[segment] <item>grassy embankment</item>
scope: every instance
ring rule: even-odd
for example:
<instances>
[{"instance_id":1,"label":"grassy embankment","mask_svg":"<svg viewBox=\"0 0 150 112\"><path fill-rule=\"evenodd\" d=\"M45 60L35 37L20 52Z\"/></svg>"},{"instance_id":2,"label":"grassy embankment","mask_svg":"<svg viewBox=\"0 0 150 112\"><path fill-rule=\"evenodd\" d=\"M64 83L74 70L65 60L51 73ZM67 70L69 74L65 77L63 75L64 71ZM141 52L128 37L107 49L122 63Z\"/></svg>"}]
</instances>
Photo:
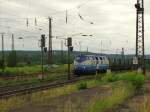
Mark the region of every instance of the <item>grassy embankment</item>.
<instances>
[{"instance_id":1,"label":"grassy embankment","mask_svg":"<svg viewBox=\"0 0 150 112\"><path fill-rule=\"evenodd\" d=\"M23 74L29 75L34 73L38 73L41 72L41 68L40 65L36 65L34 66L30 66L16 67L6 67L4 72L7 76L7 74L10 75L15 75L13 76L18 75L25 75ZM0 70L1 73L3 71L1 70Z\"/></svg>"},{"instance_id":2,"label":"grassy embankment","mask_svg":"<svg viewBox=\"0 0 150 112\"><path fill-rule=\"evenodd\" d=\"M90 101L86 106L84 102L80 104L84 106L85 112L103 112L108 109L112 108L117 105L121 103L127 98L133 95L135 90L139 88L143 85L144 81L144 76L140 74L132 73L124 73L122 74L116 74L118 75L112 74L108 74L106 75L102 78L97 77L96 79L91 80L87 81L83 81L76 84L66 85L67 86L52 89L42 92L33 93L32 95L23 96L19 97L14 97L7 100L0 100L0 111L3 112L7 112L12 109L22 107L23 105L39 103L48 101L48 99L56 97L63 95L68 95L74 92L80 91L81 89L85 89L90 88L104 84L108 85L112 88L110 89L112 94L108 97L102 97L98 95L91 99L90 100ZM81 112L79 108L73 108L78 104L70 103L69 102L69 106L63 106L65 107L60 109L63 110L65 111L63 112ZM67 105L67 101L66 104L63 105Z\"/></svg>"},{"instance_id":3,"label":"grassy embankment","mask_svg":"<svg viewBox=\"0 0 150 112\"><path fill-rule=\"evenodd\" d=\"M40 73L41 71L41 65L34 65L36 66L31 66L17 67L6 67L5 72L6 74L15 75L25 75L23 74L28 75L29 75L37 73ZM67 70L67 65L66 64L64 65L58 65L58 67L47 69L45 67L45 73L49 73L47 74L52 73L60 73L67 72L66 68ZM2 72L1 68L0 71L1 72Z\"/></svg>"},{"instance_id":4,"label":"grassy embankment","mask_svg":"<svg viewBox=\"0 0 150 112\"><path fill-rule=\"evenodd\" d=\"M138 108L139 112L150 112L150 98L149 94L144 94L144 99L142 103L138 105L137 106L137 110ZM150 77L148 77L148 81L150 81ZM149 93L149 85L147 90L148 90Z\"/></svg>"},{"instance_id":5,"label":"grassy embankment","mask_svg":"<svg viewBox=\"0 0 150 112\"><path fill-rule=\"evenodd\" d=\"M88 110L89 108L88 112L105 112L105 111L114 107L118 105L119 104L123 103L127 98L133 95L134 95L135 90L140 89L144 83L145 78L144 77L142 74L130 73L123 73L125 74L115 75L115 76L111 74L106 75L102 80L110 82L120 81L119 80L124 82L124 83L117 86L113 89L111 96L104 98L99 98L97 95L96 98L92 99L92 100L88 107L89 107Z\"/></svg>"},{"instance_id":6,"label":"grassy embankment","mask_svg":"<svg viewBox=\"0 0 150 112\"><path fill-rule=\"evenodd\" d=\"M142 104L140 106L140 103L138 107L140 111L141 112L150 112L150 97L144 97L144 100Z\"/></svg>"},{"instance_id":7,"label":"grassy embankment","mask_svg":"<svg viewBox=\"0 0 150 112\"><path fill-rule=\"evenodd\" d=\"M135 111L133 112L150 112L150 97L148 96L144 96L144 99L143 97L138 99L137 101L138 102L128 102L129 107L133 110ZM138 100L141 100L140 103Z\"/></svg>"},{"instance_id":8,"label":"grassy embankment","mask_svg":"<svg viewBox=\"0 0 150 112\"><path fill-rule=\"evenodd\" d=\"M149 96L150 91L149 84L150 86L149 81L150 83L150 77L147 78L147 84L146 82L142 90L144 91L144 94L140 94L139 97L135 97L135 99L130 101L131 102L128 102L129 107L133 109L134 111L139 112L150 112L150 94Z\"/></svg>"},{"instance_id":9,"label":"grassy embankment","mask_svg":"<svg viewBox=\"0 0 150 112\"><path fill-rule=\"evenodd\" d=\"M39 77L35 75L36 76L27 77L30 76L32 74L36 74L41 72L41 66L37 66L39 65L35 66L31 66L21 67L10 68L6 68L5 73L8 74L16 75L19 74L25 74L28 76L26 77L20 78L10 79L6 80L2 78L0 78L0 86L7 85L23 84L24 83L32 83L32 82L34 83L43 81L48 80L52 80L52 81L59 77L62 77L66 75L67 73L67 65L59 65L59 66L55 68L51 68L47 70L45 70L46 75L45 75L44 79L39 79Z\"/></svg>"}]
</instances>

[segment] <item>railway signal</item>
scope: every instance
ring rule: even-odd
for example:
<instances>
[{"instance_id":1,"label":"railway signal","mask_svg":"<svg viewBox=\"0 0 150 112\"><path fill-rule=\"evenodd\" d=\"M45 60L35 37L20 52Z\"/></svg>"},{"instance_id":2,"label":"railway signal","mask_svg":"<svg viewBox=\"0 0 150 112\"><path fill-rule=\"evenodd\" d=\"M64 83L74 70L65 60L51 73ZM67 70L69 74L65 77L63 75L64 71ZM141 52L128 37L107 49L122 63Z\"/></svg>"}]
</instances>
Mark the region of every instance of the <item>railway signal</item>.
<instances>
[{"instance_id":1,"label":"railway signal","mask_svg":"<svg viewBox=\"0 0 150 112\"><path fill-rule=\"evenodd\" d=\"M70 36L67 40L67 46L72 46L72 38Z\"/></svg>"},{"instance_id":2,"label":"railway signal","mask_svg":"<svg viewBox=\"0 0 150 112\"><path fill-rule=\"evenodd\" d=\"M54 37L57 39L61 39L66 40L64 41L68 43L64 44L68 47L68 80L70 80L71 76L70 63L70 53L73 52L72 39L72 37L79 35L84 36L82 37L87 37L88 36L92 37L94 35L86 35L81 33L77 33L77 34L70 35L67 39L65 38L61 38L66 36L58 36ZM62 52L62 56L60 57L63 57L63 50Z\"/></svg>"},{"instance_id":3,"label":"railway signal","mask_svg":"<svg viewBox=\"0 0 150 112\"><path fill-rule=\"evenodd\" d=\"M45 35L43 35L45 34L41 35L41 47L44 48L45 46Z\"/></svg>"},{"instance_id":4,"label":"railway signal","mask_svg":"<svg viewBox=\"0 0 150 112\"><path fill-rule=\"evenodd\" d=\"M70 63L70 52L74 51L73 50L72 42L72 38L70 37L67 38L67 39L68 53L68 80L70 80L71 76Z\"/></svg>"},{"instance_id":5,"label":"railway signal","mask_svg":"<svg viewBox=\"0 0 150 112\"><path fill-rule=\"evenodd\" d=\"M43 80L44 70L44 52L47 52L47 48L45 47L46 39L44 38L46 38L44 34L42 35L41 36L41 60L42 74L42 78Z\"/></svg>"}]
</instances>

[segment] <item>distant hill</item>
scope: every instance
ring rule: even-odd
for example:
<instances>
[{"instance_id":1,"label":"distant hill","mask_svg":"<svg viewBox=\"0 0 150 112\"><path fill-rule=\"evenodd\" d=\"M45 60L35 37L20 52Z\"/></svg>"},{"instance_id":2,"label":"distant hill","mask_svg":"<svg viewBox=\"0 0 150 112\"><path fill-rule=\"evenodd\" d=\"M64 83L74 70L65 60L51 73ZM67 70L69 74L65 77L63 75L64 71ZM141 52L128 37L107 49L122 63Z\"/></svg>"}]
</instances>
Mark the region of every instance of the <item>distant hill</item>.
<instances>
[{"instance_id":1,"label":"distant hill","mask_svg":"<svg viewBox=\"0 0 150 112\"><path fill-rule=\"evenodd\" d=\"M29 64L29 63L32 64L40 64L41 60L41 51L16 51L17 53L17 59L18 63ZM67 51L63 51L63 60L61 57L61 51L57 50L54 50L53 53L53 63L58 64L62 64L63 62L63 64L67 63L67 57L68 59L67 54L68 52ZM71 53L71 62L73 62L75 56L81 54L86 54L90 55L95 54L97 53L87 52L89 53L85 52L81 52L75 51ZM106 54L111 60L111 58L121 58L121 53L120 55L118 54ZM47 62L48 58L47 53L44 53L44 63L47 64L48 60ZM12 51L5 51L5 58L7 64L7 62L8 54ZM134 55L125 55L125 58L133 58ZM146 55L145 59L146 57L146 59L150 59L150 55ZM0 60L1 58L1 51L0 53ZM106 55L104 54L102 54L102 55Z\"/></svg>"}]
</instances>

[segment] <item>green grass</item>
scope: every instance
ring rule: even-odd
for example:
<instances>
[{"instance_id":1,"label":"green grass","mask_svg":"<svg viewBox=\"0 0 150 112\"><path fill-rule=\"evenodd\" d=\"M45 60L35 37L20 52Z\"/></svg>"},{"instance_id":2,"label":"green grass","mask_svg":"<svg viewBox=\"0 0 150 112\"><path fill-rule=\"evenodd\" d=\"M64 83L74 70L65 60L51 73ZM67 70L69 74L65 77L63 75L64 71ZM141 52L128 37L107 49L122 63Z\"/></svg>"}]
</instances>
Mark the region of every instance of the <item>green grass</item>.
<instances>
[{"instance_id":1,"label":"green grass","mask_svg":"<svg viewBox=\"0 0 150 112\"><path fill-rule=\"evenodd\" d=\"M11 79L7 80L0 78L0 86L12 86L24 84L33 83L37 84L42 82L49 81L54 81L59 78L60 78L60 81L62 76L62 78L67 76L63 75L64 74L50 74L52 75L48 75L42 79L41 79L37 77L26 78L20 79Z\"/></svg>"},{"instance_id":2,"label":"green grass","mask_svg":"<svg viewBox=\"0 0 150 112\"><path fill-rule=\"evenodd\" d=\"M115 75L117 74L111 74L113 73L109 74L106 74L102 79L103 81L108 82L113 82L121 80L131 83L138 89L139 88L141 88L144 83L145 79L144 75L139 73L133 72L125 72L127 73L122 73Z\"/></svg>"},{"instance_id":3,"label":"green grass","mask_svg":"<svg viewBox=\"0 0 150 112\"><path fill-rule=\"evenodd\" d=\"M102 81L107 82L112 82L121 81L125 82L123 83L118 86L113 87L112 93L109 97L99 98L99 96L96 96L91 102L88 107L89 107L87 112L105 112L105 111L114 107L118 105L119 104L123 103L128 97L133 95L136 89L138 89L142 87L144 83L145 79L144 75L134 72L125 72L127 73L113 74L106 74L102 79ZM146 109L146 106L145 106L145 110L148 108L149 108L148 105ZM147 111L145 111L145 112L149 112ZM144 104L146 105L147 103Z\"/></svg>"},{"instance_id":4,"label":"green grass","mask_svg":"<svg viewBox=\"0 0 150 112\"><path fill-rule=\"evenodd\" d=\"M101 78L100 77L96 77L96 79L86 81L82 81L75 84L67 85L66 85L63 87L56 88L40 92L34 93L30 95L23 96L17 97L13 97L9 99L5 100L0 100L0 112L7 112L10 110L17 108L19 108L25 105L32 104L37 104L42 103L49 101L49 99L64 95L68 95L74 92L77 92L83 89L86 89L102 85L103 84L111 86L110 90L111 92L111 94L110 95L106 97L102 97L98 95L97 94L94 98L90 99L90 101L86 106L85 103L81 101L82 104L84 108L85 112L104 112L105 110L110 109L117 105L121 103L127 98L133 94L138 84L138 87L141 87L143 83L144 79L142 75L143 74L137 74L133 72L128 72L130 73L120 73L115 76L116 77L118 77L112 80L114 74L107 74ZM65 104L68 106L61 109L65 111L64 112L79 112L74 109L80 110L78 109L80 108L73 108L74 106L72 105L78 105L80 104L74 104L74 102L71 104ZM80 112L84 112L84 111L82 111ZM69 111L68 110L69 107Z\"/></svg>"},{"instance_id":5,"label":"green grass","mask_svg":"<svg viewBox=\"0 0 150 112\"><path fill-rule=\"evenodd\" d=\"M6 74L15 75L19 75L17 74L21 75L26 74L24 75L29 75L37 73L40 73L41 71L41 65L33 65L35 66L31 66L17 67L6 67L5 72ZM49 70L45 69L45 72L49 74L54 73L59 73L57 74L62 73L67 73L67 66L68 68L67 64L63 65L57 65L59 66L55 68L51 68L47 69ZM2 72L1 68L0 71L1 72Z\"/></svg>"},{"instance_id":6,"label":"green grass","mask_svg":"<svg viewBox=\"0 0 150 112\"><path fill-rule=\"evenodd\" d=\"M41 72L41 68L40 65L34 65L36 66L31 66L17 67L6 67L5 72L6 74L15 75L19 75L17 74L21 75L25 74L28 75L29 73L29 75L34 73L38 73Z\"/></svg>"},{"instance_id":7,"label":"green grass","mask_svg":"<svg viewBox=\"0 0 150 112\"><path fill-rule=\"evenodd\" d=\"M67 65L60 65L56 68L50 68L47 72L46 70L46 75L44 79L42 79L42 80L37 77L39 76L34 76L22 78L10 79L7 80L0 78L0 86L11 85L15 85L27 83L37 83L43 81L49 80L53 81L60 77L61 79L61 77L65 77L66 76L67 78ZM15 75L20 74L26 74L28 76L32 74L39 73L41 72L41 66L37 65L38 66L32 66L20 67L10 68L6 68L5 72L9 74Z\"/></svg>"},{"instance_id":8,"label":"green grass","mask_svg":"<svg viewBox=\"0 0 150 112\"><path fill-rule=\"evenodd\" d=\"M94 94L94 96L93 97L89 97L89 102L85 102L85 101L81 99L83 98L79 96L78 100L76 101L73 100L73 101L69 99L63 103L60 109L58 105L58 110L65 112L105 112L105 111L110 109L111 110L119 104L120 104L130 96L132 96L134 93L135 88L134 87L132 84L126 84L126 83L122 81L110 83L103 86L104 88L105 86L108 90L105 94L104 96L100 94ZM102 93L104 92L103 90Z\"/></svg>"},{"instance_id":9,"label":"green grass","mask_svg":"<svg viewBox=\"0 0 150 112\"><path fill-rule=\"evenodd\" d=\"M129 84L121 83L120 84L112 88L112 92L110 96L106 97L101 97L98 95L93 98L89 104L87 112L105 112L105 111L114 107L118 105L119 104L120 104L130 96L133 95L134 91L135 90L133 85Z\"/></svg>"},{"instance_id":10,"label":"green grass","mask_svg":"<svg viewBox=\"0 0 150 112\"><path fill-rule=\"evenodd\" d=\"M13 97L9 99L5 100L6 99L0 100L0 112L8 112L10 110L21 107L30 103L35 104L35 103L46 102L48 99L56 97L63 95L67 95L72 93L75 92L79 91L78 88L78 84L82 83L81 82L77 82L79 83L63 86L65 87L61 87L48 90L40 92L34 93L30 95L17 97ZM95 87L96 86L101 84L102 83L94 80L87 80L89 81L85 81L83 82L87 83L87 88Z\"/></svg>"},{"instance_id":11,"label":"green grass","mask_svg":"<svg viewBox=\"0 0 150 112\"><path fill-rule=\"evenodd\" d=\"M80 84L79 82L77 86L78 90L82 90L87 89L87 83L85 82L80 82Z\"/></svg>"}]
</instances>

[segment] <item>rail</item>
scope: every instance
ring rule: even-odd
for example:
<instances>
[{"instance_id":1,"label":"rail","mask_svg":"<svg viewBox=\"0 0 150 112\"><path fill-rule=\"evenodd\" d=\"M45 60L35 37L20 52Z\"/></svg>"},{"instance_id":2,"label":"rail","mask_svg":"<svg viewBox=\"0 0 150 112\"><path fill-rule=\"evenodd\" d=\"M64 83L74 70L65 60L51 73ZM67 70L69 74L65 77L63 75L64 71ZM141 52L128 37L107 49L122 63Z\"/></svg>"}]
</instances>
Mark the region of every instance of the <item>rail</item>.
<instances>
[{"instance_id":1,"label":"rail","mask_svg":"<svg viewBox=\"0 0 150 112\"><path fill-rule=\"evenodd\" d=\"M54 82L52 83L48 82L43 84L34 85L33 87L33 85L21 87L22 86L18 87L17 88L17 85L15 89L11 89L1 90L0 88L0 97L1 99L8 98L14 96L23 95L30 94L36 92L45 90L49 89L63 86L67 84L71 84L82 80L87 80L95 78L92 76L87 76L85 77L80 77L74 78L70 80L66 80L58 82Z\"/></svg>"}]
</instances>

